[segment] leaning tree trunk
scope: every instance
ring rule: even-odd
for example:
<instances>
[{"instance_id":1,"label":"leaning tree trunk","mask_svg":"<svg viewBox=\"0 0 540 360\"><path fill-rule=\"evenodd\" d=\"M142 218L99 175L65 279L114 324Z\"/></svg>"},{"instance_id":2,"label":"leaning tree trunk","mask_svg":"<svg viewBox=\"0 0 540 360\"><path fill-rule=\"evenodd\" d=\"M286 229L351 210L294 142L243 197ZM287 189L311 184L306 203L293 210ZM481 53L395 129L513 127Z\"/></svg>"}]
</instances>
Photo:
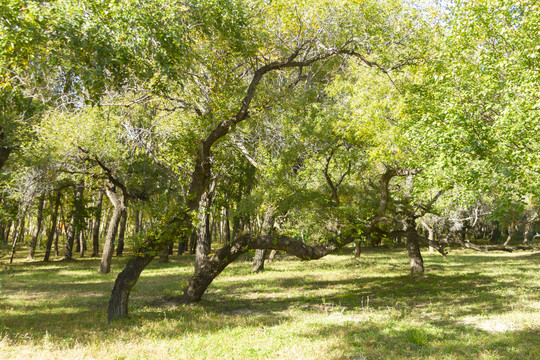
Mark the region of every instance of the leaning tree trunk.
<instances>
[{"instance_id":1,"label":"leaning tree trunk","mask_svg":"<svg viewBox=\"0 0 540 360\"><path fill-rule=\"evenodd\" d=\"M131 290L136 283L141 273L144 269L152 260L155 257L151 255L140 255L129 259L125 268L118 276L115 282L110 299L108 307L108 322L121 318L126 318L128 315L128 303Z\"/></svg>"},{"instance_id":2,"label":"leaning tree trunk","mask_svg":"<svg viewBox=\"0 0 540 360\"><path fill-rule=\"evenodd\" d=\"M38 199L38 206L37 211L36 226L33 233L29 249L28 255L28 259L32 259L35 253L36 245L37 247L37 242L42 230L43 211L45 200L45 195L40 195Z\"/></svg>"},{"instance_id":3,"label":"leaning tree trunk","mask_svg":"<svg viewBox=\"0 0 540 360\"><path fill-rule=\"evenodd\" d=\"M99 273L103 274L107 274L110 272L111 262L114 251L114 241L117 233L120 220L125 207L124 198L126 197L122 194L118 194L115 188L111 186L106 189L107 194L113 205L113 213L109 223L101 260Z\"/></svg>"},{"instance_id":4,"label":"leaning tree trunk","mask_svg":"<svg viewBox=\"0 0 540 360\"><path fill-rule=\"evenodd\" d=\"M242 254L252 249L282 250L303 260L313 260L321 258L350 243L354 240L353 237L329 239L323 243L310 246L305 244L303 241L284 236L272 235L266 235L254 236L250 234L246 234L241 236L231 243L218 250L211 256L207 258L203 265L195 269L195 273L191 278L188 285L184 290L184 294L178 300L183 303L191 303L200 301L205 291L212 282L229 264L233 262Z\"/></svg>"},{"instance_id":5,"label":"leaning tree trunk","mask_svg":"<svg viewBox=\"0 0 540 360\"><path fill-rule=\"evenodd\" d=\"M45 253L44 260L45 262L49 261L50 256L54 239L57 231L57 224L58 212L60 203L61 195L61 191L57 189L57 194L53 204L54 208L53 212L51 216L51 221L49 230L47 234L46 252ZM51 206L53 203L51 200Z\"/></svg>"}]
</instances>

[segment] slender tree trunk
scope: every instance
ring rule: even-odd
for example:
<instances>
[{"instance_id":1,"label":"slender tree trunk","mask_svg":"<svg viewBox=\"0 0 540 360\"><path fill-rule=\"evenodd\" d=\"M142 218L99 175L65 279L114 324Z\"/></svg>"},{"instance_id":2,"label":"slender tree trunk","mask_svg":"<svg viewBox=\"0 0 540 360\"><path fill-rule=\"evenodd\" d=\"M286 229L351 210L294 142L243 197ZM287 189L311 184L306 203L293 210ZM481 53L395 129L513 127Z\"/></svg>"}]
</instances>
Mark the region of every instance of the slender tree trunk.
<instances>
[{"instance_id":1,"label":"slender tree trunk","mask_svg":"<svg viewBox=\"0 0 540 360\"><path fill-rule=\"evenodd\" d=\"M54 204L52 200L50 203L54 208L51 217L50 227L47 234L46 252L45 253L44 260L45 262L49 261L50 256L55 235L57 231L57 224L58 212L60 203L61 195L61 191L57 189L56 194L54 201Z\"/></svg>"},{"instance_id":2,"label":"slender tree trunk","mask_svg":"<svg viewBox=\"0 0 540 360\"><path fill-rule=\"evenodd\" d=\"M506 240L503 245L503 247L509 246L508 245L513 238L515 231L512 230L514 229L509 228L508 231L508 235Z\"/></svg>"},{"instance_id":3,"label":"slender tree trunk","mask_svg":"<svg viewBox=\"0 0 540 360\"><path fill-rule=\"evenodd\" d=\"M138 234L140 231L140 220L139 215L140 217L140 211L137 209L135 209L134 212L134 224L135 222L134 234Z\"/></svg>"},{"instance_id":4,"label":"slender tree trunk","mask_svg":"<svg viewBox=\"0 0 540 360\"><path fill-rule=\"evenodd\" d=\"M210 217L210 208L211 206L216 182L214 180L208 191L202 195L199 207L199 221L200 225L197 230L196 250L195 263L195 268L202 266L211 250L211 240Z\"/></svg>"},{"instance_id":5,"label":"slender tree trunk","mask_svg":"<svg viewBox=\"0 0 540 360\"><path fill-rule=\"evenodd\" d=\"M111 262L114 251L114 242L118 229L118 227L122 213L125 208L124 201L124 195L117 193L115 187L109 186L106 190L107 194L113 205L113 212L108 227L105 244L104 245L99 272L102 274L108 274L110 271Z\"/></svg>"},{"instance_id":6,"label":"slender tree trunk","mask_svg":"<svg viewBox=\"0 0 540 360\"><path fill-rule=\"evenodd\" d=\"M24 240L25 229L26 215L28 207L29 206L25 206L21 218L19 226L19 229L16 236L13 239L11 252L10 263L12 263L16 249L17 242L22 238Z\"/></svg>"},{"instance_id":7,"label":"slender tree trunk","mask_svg":"<svg viewBox=\"0 0 540 360\"><path fill-rule=\"evenodd\" d=\"M124 239L126 230L127 216L128 214L127 209L124 209L122 213L121 218L118 237L118 242L116 254L117 256L121 256L123 255L124 245Z\"/></svg>"},{"instance_id":8,"label":"slender tree trunk","mask_svg":"<svg viewBox=\"0 0 540 360\"><path fill-rule=\"evenodd\" d=\"M268 258L268 262L273 262L277 254L277 250L271 250Z\"/></svg>"},{"instance_id":9,"label":"slender tree trunk","mask_svg":"<svg viewBox=\"0 0 540 360\"><path fill-rule=\"evenodd\" d=\"M73 256L73 247L76 239L78 245L77 247L79 252L81 252L81 246L79 239L79 235L82 231L81 226L82 220L82 216L80 207L83 202L82 200L84 189L84 183L80 183L75 187L74 200L73 202L74 206L72 213L69 229L67 229L66 250L65 248L64 259L71 260Z\"/></svg>"},{"instance_id":10,"label":"slender tree trunk","mask_svg":"<svg viewBox=\"0 0 540 360\"><path fill-rule=\"evenodd\" d=\"M99 239L101 223L102 211L103 196L103 192L104 191L100 190L97 197L96 207L96 211L92 227L92 244L93 248L92 257L99 257Z\"/></svg>"},{"instance_id":11,"label":"slender tree trunk","mask_svg":"<svg viewBox=\"0 0 540 360\"><path fill-rule=\"evenodd\" d=\"M87 248L86 240L84 231L81 231L80 230L78 242L79 240L80 250L79 255L81 258L84 257L85 252Z\"/></svg>"},{"instance_id":12,"label":"slender tree trunk","mask_svg":"<svg viewBox=\"0 0 540 360\"><path fill-rule=\"evenodd\" d=\"M58 229L57 230L55 234L54 245L54 253L55 257L58 257L59 255L59 235L61 231L62 230Z\"/></svg>"},{"instance_id":13,"label":"slender tree trunk","mask_svg":"<svg viewBox=\"0 0 540 360\"><path fill-rule=\"evenodd\" d=\"M255 254L253 259L252 270L253 273L264 271L264 266L265 258L267 254L268 250L264 249L257 249L256 251L255 249Z\"/></svg>"},{"instance_id":14,"label":"slender tree trunk","mask_svg":"<svg viewBox=\"0 0 540 360\"><path fill-rule=\"evenodd\" d=\"M355 258L359 258L361 255L361 245L360 241L357 241L355 244L355 249L354 254Z\"/></svg>"},{"instance_id":15,"label":"slender tree trunk","mask_svg":"<svg viewBox=\"0 0 540 360\"><path fill-rule=\"evenodd\" d=\"M45 196L43 194L39 196L38 201L36 224L29 248L28 259L33 259L35 252L39 236L41 234L43 217L43 212L45 200Z\"/></svg>"}]
</instances>

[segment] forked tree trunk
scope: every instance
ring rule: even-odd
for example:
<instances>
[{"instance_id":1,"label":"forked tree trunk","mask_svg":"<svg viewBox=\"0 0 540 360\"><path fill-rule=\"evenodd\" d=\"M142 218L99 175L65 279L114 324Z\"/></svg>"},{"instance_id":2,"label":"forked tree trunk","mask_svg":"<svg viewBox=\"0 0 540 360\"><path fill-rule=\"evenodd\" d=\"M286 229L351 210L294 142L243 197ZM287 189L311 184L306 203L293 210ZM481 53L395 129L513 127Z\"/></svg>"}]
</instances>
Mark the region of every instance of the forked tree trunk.
<instances>
[{"instance_id":1,"label":"forked tree trunk","mask_svg":"<svg viewBox=\"0 0 540 360\"><path fill-rule=\"evenodd\" d=\"M103 274L107 274L110 272L111 262L114 251L114 241L117 234L120 219L125 208L124 201L125 195L117 193L115 187L108 187L106 192L113 205L113 213L109 223L101 260L99 273Z\"/></svg>"},{"instance_id":2,"label":"forked tree trunk","mask_svg":"<svg viewBox=\"0 0 540 360\"><path fill-rule=\"evenodd\" d=\"M54 206L52 201L50 202L54 207L53 212L51 216L51 220L50 227L47 234L46 252L45 253L44 260L45 262L49 261L50 256L55 235L57 231L57 219L61 196L61 191L57 190L56 197L54 201Z\"/></svg>"},{"instance_id":3,"label":"forked tree trunk","mask_svg":"<svg viewBox=\"0 0 540 360\"><path fill-rule=\"evenodd\" d=\"M45 195L40 195L38 199L38 206L37 211L36 226L34 230L29 248L28 259L33 259L35 252L37 244L38 239L41 233L42 228L43 212L44 205L45 201Z\"/></svg>"}]
</instances>

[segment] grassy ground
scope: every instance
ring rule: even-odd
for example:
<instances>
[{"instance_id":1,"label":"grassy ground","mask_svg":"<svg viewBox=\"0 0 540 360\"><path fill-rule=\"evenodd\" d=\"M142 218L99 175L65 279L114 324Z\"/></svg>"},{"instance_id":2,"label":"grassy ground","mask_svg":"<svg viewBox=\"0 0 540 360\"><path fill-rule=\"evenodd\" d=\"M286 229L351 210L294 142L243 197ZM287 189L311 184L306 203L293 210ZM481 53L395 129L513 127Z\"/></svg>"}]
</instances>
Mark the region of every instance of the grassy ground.
<instances>
[{"instance_id":1,"label":"grassy ground","mask_svg":"<svg viewBox=\"0 0 540 360\"><path fill-rule=\"evenodd\" d=\"M169 264L152 263L143 274L132 295L130 305L131 319L110 325L106 321L106 304L115 278L126 259L115 259L112 274L104 276L97 275L98 259L81 259L71 262L54 261L49 263L19 261L9 267L5 258L0 265L0 359L11 359L344 359L540 359L540 253L488 254L454 251L445 260L439 255L425 255L426 275L422 277L409 277L404 250L366 250L358 261L352 257L352 248L314 262L302 262L282 255L261 274L251 274L248 259L232 265L211 285L200 304L181 306L167 304L166 295L178 295L191 273L193 257L173 257Z\"/></svg>"}]
</instances>

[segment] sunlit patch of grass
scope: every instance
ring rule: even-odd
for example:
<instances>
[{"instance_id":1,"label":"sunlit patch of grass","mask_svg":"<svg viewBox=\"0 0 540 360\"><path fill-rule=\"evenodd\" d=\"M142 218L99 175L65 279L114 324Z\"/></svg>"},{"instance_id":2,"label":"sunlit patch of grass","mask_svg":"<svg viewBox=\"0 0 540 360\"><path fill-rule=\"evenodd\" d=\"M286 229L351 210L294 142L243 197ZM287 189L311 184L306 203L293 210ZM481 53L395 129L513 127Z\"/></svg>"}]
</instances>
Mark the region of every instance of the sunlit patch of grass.
<instances>
[{"instance_id":1,"label":"sunlit patch of grass","mask_svg":"<svg viewBox=\"0 0 540 360\"><path fill-rule=\"evenodd\" d=\"M16 261L14 265L0 264L0 359L15 359L295 359L539 359L540 317L540 253L482 254L465 251L453 251L447 259L435 254L425 254L426 274L417 278L408 275L408 262L403 249L366 249L358 260L353 258L351 248L317 261L302 262L282 254L261 273L251 274L249 257L233 264L213 282L200 304L178 306L167 301L168 297L178 296L193 270L193 256L172 257L169 264L152 263L144 272L134 289L130 303L131 318L111 325L106 322L106 308L112 284L128 257L116 259L111 274L98 275L99 259L85 258L70 262L56 261L49 263Z\"/></svg>"}]
</instances>

